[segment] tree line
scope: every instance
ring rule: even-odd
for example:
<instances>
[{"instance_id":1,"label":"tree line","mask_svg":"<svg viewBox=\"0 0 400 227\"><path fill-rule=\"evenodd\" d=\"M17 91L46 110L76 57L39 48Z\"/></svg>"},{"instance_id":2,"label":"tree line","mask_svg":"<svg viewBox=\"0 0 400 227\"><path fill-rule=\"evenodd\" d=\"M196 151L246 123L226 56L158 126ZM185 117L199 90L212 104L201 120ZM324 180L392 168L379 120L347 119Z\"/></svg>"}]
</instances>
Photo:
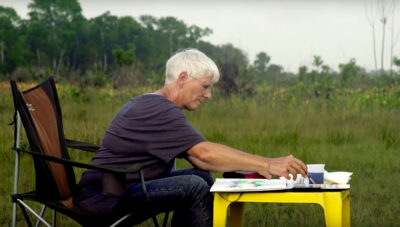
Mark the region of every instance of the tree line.
<instances>
[{"instance_id":1,"label":"tree line","mask_svg":"<svg viewBox=\"0 0 400 227\"><path fill-rule=\"evenodd\" d=\"M370 80L372 74L367 72L357 65L355 59L339 65L339 72L334 71L324 64L321 56L313 56L313 67L301 66L296 74L285 72L282 66L275 64L270 64L271 57L264 52L257 54L255 61L250 63L244 51L230 44L215 45L202 39L213 32L208 28L202 28L195 25L189 25L172 16L157 18L150 15L141 15L138 19L128 16L119 17L106 12L99 16L88 19L83 16L81 6L77 0L34 0L28 5L29 11L29 19L21 19L13 8L0 6L0 79L6 80L12 77L19 80L34 80L42 79L50 75L55 76L58 80L77 81L83 86L91 85L102 86L109 82L116 89L124 85L134 83L150 83L162 84L165 62L174 52L183 48L192 47L201 50L213 59L217 64L222 74L221 81L218 85L225 94L238 93L254 94L254 85L264 81L275 84L293 81L314 84L348 84L356 80ZM394 64L400 67L400 60L395 59ZM397 74L390 80L397 82Z\"/></svg>"},{"instance_id":2,"label":"tree line","mask_svg":"<svg viewBox=\"0 0 400 227\"><path fill-rule=\"evenodd\" d=\"M217 52L217 48L209 43L200 41L202 37L209 35L212 31L208 28L203 28L193 25L189 26L174 17L165 17L158 19L149 15L141 16L139 21L129 16L121 17L114 16L107 12L95 18L87 19L82 15L82 8L77 0L58 0L54 1L42 0L34 0L29 5L29 20L24 20L19 17L14 9L0 6L0 52L1 60L0 71L3 75L12 72L20 67L38 70L43 69L50 70L52 74L63 74L73 72L79 75L84 75L87 70L98 70L109 73L116 71L122 66L134 64L142 70L159 72L165 63L165 59L178 49L188 46L194 46Z\"/></svg>"}]
</instances>

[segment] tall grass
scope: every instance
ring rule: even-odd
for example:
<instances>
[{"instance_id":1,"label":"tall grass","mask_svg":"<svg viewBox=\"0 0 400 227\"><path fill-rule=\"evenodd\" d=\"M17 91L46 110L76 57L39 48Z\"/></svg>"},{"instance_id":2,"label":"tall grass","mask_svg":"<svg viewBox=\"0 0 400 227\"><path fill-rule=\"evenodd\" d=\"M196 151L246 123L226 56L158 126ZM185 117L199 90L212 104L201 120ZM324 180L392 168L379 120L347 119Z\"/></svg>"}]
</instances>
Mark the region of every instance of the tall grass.
<instances>
[{"instance_id":1,"label":"tall grass","mask_svg":"<svg viewBox=\"0 0 400 227\"><path fill-rule=\"evenodd\" d=\"M329 99L313 96L313 92L304 88L259 86L257 96L244 98L240 96L225 98L215 94L213 99L204 104L197 111L184 112L191 124L210 141L222 143L247 152L272 157L285 156L288 150L306 163L326 163L327 171L349 171L354 173L351 182L351 221L353 226L375 226L379 225L390 226L400 223L400 200L398 190L400 183L396 180L400 173L399 134L400 117L399 88L345 89L336 89ZM71 86L59 85L58 89L64 120L64 130L67 138L76 139L99 144L110 121L119 108L133 96L156 89L152 87L140 87L122 91L88 88L83 91ZM246 226L321 226L325 224L322 208L317 205L307 204L247 204L245 220ZM0 89L0 156L1 172L4 176L0 185L0 209L5 210L0 215L0 225L9 226L11 222L11 203L9 195L12 191L14 155L10 149L12 145L12 127L7 125L12 119L12 101L8 85L1 84ZM20 175L22 180L19 190L25 191L33 188L34 184L31 160L26 156L22 156L21 161L24 167ZM74 160L90 161L91 155L83 155L71 150L71 155ZM60 226L75 226L76 224L61 216L58 220ZM185 160L178 160L178 169L191 166ZM22 217L20 213L18 222L23 225ZM150 222L145 222L141 226L151 226ZM77 170L76 174L78 179L82 170ZM221 173L213 173L214 177L220 177ZM22 146L27 146L26 140Z\"/></svg>"}]
</instances>

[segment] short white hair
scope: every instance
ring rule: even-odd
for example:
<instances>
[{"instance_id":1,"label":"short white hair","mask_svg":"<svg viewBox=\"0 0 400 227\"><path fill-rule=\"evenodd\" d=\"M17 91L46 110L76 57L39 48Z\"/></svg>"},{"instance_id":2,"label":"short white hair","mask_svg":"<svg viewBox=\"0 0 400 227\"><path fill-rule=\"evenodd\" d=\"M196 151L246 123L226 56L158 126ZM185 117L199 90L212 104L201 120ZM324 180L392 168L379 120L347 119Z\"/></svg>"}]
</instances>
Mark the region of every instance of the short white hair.
<instances>
[{"instance_id":1,"label":"short white hair","mask_svg":"<svg viewBox=\"0 0 400 227\"><path fill-rule=\"evenodd\" d=\"M171 57L169 59L166 64L166 74L165 85L171 84L177 81L178 77L182 72L186 72L190 79L206 77L212 77L213 83L217 82L220 76L219 71L216 65L213 60L212 60L199 50L195 49L185 49L176 53Z\"/></svg>"}]
</instances>

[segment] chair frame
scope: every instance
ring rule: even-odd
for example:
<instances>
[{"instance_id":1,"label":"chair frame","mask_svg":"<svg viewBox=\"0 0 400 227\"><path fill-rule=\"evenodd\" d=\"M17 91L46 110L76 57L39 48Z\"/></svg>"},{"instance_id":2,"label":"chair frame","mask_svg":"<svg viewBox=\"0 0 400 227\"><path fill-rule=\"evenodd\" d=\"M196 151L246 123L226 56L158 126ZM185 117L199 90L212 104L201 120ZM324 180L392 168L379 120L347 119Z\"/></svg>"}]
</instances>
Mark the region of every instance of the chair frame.
<instances>
[{"instance_id":1,"label":"chair frame","mask_svg":"<svg viewBox=\"0 0 400 227\"><path fill-rule=\"evenodd\" d=\"M41 222L47 226L55 226L56 222L56 213L59 212L70 217L77 222L81 224L78 220L65 213L67 212L73 213L75 209L67 208L60 204L53 204L52 201L42 201L35 199L34 191L20 194L18 192L19 171L20 165L20 152L28 154L35 158L53 162L69 166L88 169L92 169L115 174L139 173L142 190L145 196L145 199L150 200L146 189L143 171L143 166L139 164L127 169L116 169L103 166L73 161L68 159L60 158L28 150L21 149L21 118L15 106L14 121L10 125L14 124L14 144L12 148L15 152L14 184L13 193L11 196L13 204L12 209L12 227L16 227L17 213L17 204L21 209L28 226L33 226L27 212L28 211L37 218L36 226L39 226ZM92 144L71 140L65 139L66 147L94 153L100 146ZM43 204L43 206L39 214L26 204L24 200L34 201ZM42 218L46 210L46 207L53 209L52 221L52 225ZM117 219L117 220L109 226L117 226L122 223L128 218L134 214L128 213ZM13 97L15 92L21 92L17 89L15 81L11 81L11 85L13 89ZM166 226L168 219L168 212L166 212L164 218L163 226ZM159 227L156 217L151 216L155 226ZM79 211L78 214L85 214L96 215L85 211ZM51 76L48 80L54 80ZM54 86L54 92L57 92L55 88Z\"/></svg>"}]
</instances>

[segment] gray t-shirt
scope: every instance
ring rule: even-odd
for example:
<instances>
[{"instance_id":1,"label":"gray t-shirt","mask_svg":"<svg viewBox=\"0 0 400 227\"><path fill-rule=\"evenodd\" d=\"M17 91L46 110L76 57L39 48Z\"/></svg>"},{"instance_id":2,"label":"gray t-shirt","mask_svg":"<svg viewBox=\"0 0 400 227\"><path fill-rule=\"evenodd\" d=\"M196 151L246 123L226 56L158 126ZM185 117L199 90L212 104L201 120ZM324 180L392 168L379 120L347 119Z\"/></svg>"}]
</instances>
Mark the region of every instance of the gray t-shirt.
<instances>
[{"instance_id":1,"label":"gray t-shirt","mask_svg":"<svg viewBox=\"0 0 400 227\"><path fill-rule=\"evenodd\" d=\"M161 178L169 173L173 167L175 157L182 158L187 156L186 151L196 144L205 141L205 138L190 125L183 114L181 109L176 106L163 96L152 94L145 94L131 99L128 103L126 103L113 119L103 138L102 144L92 161L93 164L102 165L115 168L128 168L133 166L138 163L142 164L145 178L146 180L158 178ZM99 213L110 213L119 202L119 197L104 196L102 187L103 179L103 175L100 171L87 170L82 176L77 192L74 196L74 203L82 209ZM133 185L139 181L139 174L126 174L125 179L126 187Z\"/></svg>"},{"instance_id":2,"label":"gray t-shirt","mask_svg":"<svg viewBox=\"0 0 400 227\"><path fill-rule=\"evenodd\" d=\"M169 173L173 166L175 157L186 157L186 151L196 144L205 141L204 137L188 123L180 108L175 105L163 96L154 94L146 94L131 99L128 103L126 103L113 119L103 138L102 144L92 161L93 164L105 165L116 168L127 168L131 167L135 164L140 163L144 166L143 170L146 179L152 179L161 177ZM130 174L125 178L129 181L134 181L139 179L138 174Z\"/></svg>"}]
</instances>

